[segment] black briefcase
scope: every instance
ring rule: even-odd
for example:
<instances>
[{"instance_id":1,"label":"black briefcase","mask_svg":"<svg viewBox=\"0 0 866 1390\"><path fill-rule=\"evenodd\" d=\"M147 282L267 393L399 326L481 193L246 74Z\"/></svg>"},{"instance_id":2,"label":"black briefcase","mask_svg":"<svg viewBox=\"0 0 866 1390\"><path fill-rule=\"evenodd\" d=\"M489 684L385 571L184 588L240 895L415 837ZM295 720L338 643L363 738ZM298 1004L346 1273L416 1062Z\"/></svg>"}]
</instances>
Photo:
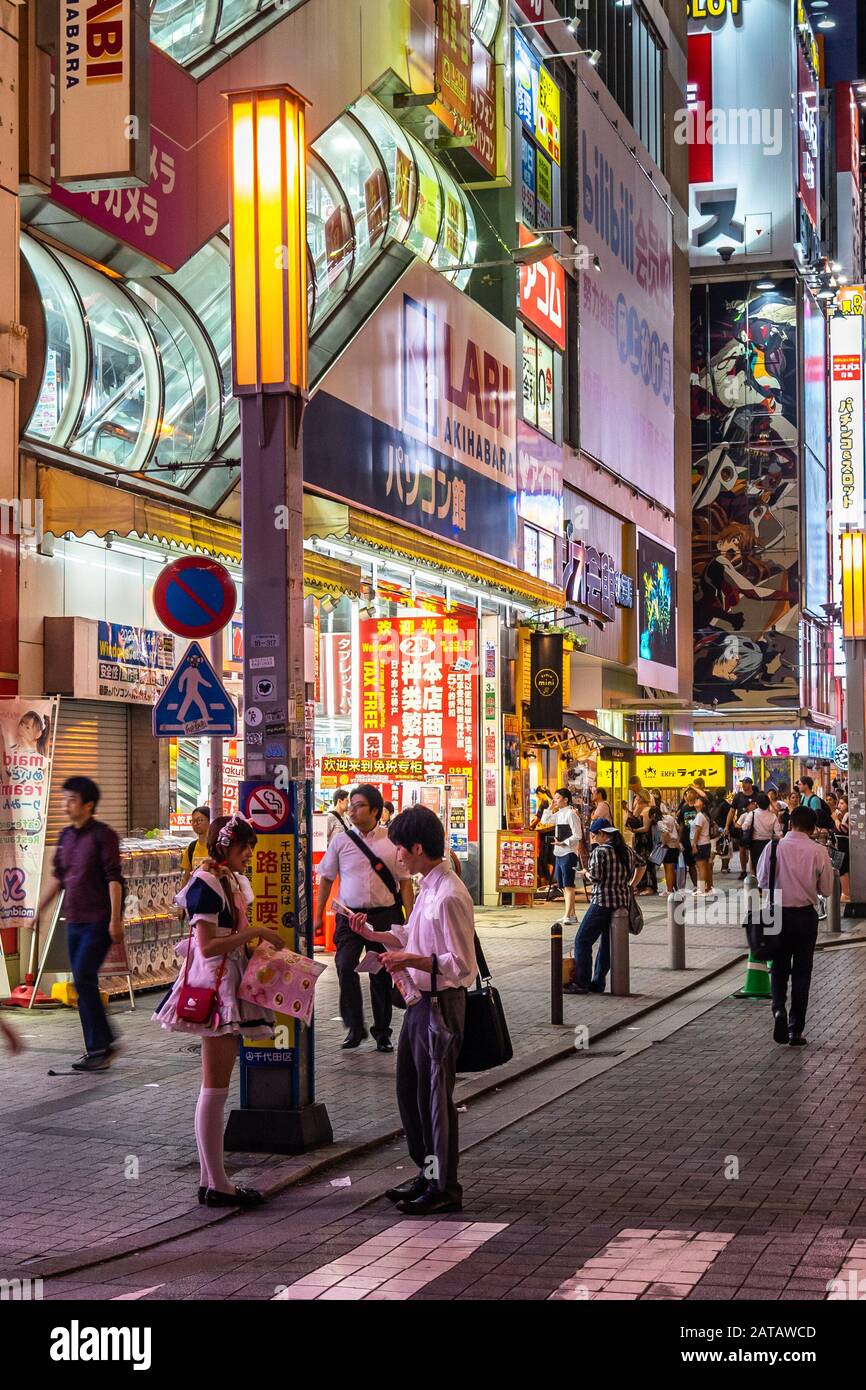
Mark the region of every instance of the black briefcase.
<instances>
[{"instance_id":1,"label":"black briefcase","mask_svg":"<svg viewBox=\"0 0 866 1390\"><path fill-rule=\"evenodd\" d=\"M513 1049L499 992L490 982L490 973L476 933L475 948L479 971L476 986L467 992L465 1023L462 1043L456 1066L457 1073L485 1071L504 1064L513 1058Z\"/></svg>"}]
</instances>

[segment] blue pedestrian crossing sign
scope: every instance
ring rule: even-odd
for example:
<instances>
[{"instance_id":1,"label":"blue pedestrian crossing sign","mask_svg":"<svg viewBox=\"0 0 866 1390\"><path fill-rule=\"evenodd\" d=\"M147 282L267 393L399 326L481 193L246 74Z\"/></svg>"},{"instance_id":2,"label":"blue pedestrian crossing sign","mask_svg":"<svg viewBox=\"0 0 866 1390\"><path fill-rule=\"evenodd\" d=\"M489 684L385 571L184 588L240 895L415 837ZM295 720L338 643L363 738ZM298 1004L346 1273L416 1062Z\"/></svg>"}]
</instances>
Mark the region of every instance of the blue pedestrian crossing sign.
<instances>
[{"instance_id":1,"label":"blue pedestrian crossing sign","mask_svg":"<svg viewBox=\"0 0 866 1390\"><path fill-rule=\"evenodd\" d=\"M235 736L237 725L236 709L217 674L198 643L192 641L153 709L153 732L156 737L184 737Z\"/></svg>"}]
</instances>

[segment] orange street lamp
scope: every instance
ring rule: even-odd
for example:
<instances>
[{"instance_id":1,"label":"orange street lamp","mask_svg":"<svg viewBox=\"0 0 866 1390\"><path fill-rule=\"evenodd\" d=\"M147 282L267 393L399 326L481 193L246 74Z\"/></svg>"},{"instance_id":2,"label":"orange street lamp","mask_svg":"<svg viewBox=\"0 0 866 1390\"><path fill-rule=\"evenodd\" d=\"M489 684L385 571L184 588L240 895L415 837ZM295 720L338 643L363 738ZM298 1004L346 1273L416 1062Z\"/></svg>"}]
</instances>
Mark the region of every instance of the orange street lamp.
<instances>
[{"instance_id":1,"label":"orange street lamp","mask_svg":"<svg viewBox=\"0 0 866 1390\"><path fill-rule=\"evenodd\" d=\"M308 382L305 99L287 85L229 93L233 358L234 391L236 395L284 392L306 397Z\"/></svg>"},{"instance_id":2,"label":"orange street lamp","mask_svg":"<svg viewBox=\"0 0 866 1390\"><path fill-rule=\"evenodd\" d=\"M842 587L843 637L849 640L866 640L866 562L866 532L859 530L847 530L841 532L842 554Z\"/></svg>"}]
</instances>

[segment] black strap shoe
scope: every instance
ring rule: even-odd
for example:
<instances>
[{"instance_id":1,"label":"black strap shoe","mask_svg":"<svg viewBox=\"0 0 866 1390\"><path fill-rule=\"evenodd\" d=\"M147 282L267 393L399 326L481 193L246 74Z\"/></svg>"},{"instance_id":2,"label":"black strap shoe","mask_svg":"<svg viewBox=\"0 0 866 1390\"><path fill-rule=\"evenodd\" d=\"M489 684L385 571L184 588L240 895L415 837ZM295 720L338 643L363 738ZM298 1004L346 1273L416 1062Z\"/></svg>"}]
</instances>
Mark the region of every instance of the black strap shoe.
<instances>
[{"instance_id":1,"label":"black strap shoe","mask_svg":"<svg viewBox=\"0 0 866 1390\"><path fill-rule=\"evenodd\" d=\"M402 1200L397 1203L397 1210L404 1214L411 1216L421 1216L437 1214L455 1213L462 1211L462 1202L450 1198L433 1187L414 1200Z\"/></svg>"},{"instance_id":2,"label":"black strap shoe","mask_svg":"<svg viewBox=\"0 0 866 1390\"><path fill-rule=\"evenodd\" d=\"M208 1189L206 1195L205 1202L208 1207L231 1207L250 1208L260 1205L265 1201L263 1195L256 1189L240 1187L236 1187L232 1193L225 1193L215 1189Z\"/></svg>"},{"instance_id":3,"label":"black strap shoe","mask_svg":"<svg viewBox=\"0 0 866 1390\"><path fill-rule=\"evenodd\" d=\"M429 1184L427 1179L419 1174L417 1177L387 1190L384 1195L387 1199L396 1204L405 1201L413 1201L427 1192Z\"/></svg>"},{"instance_id":4,"label":"black strap shoe","mask_svg":"<svg viewBox=\"0 0 866 1390\"><path fill-rule=\"evenodd\" d=\"M365 1040L368 1035L366 1029L359 1032L349 1032L341 1047L343 1050L356 1049Z\"/></svg>"},{"instance_id":5,"label":"black strap shoe","mask_svg":"<svg viewBox=\"0 0 866 1390\"><path fill-rule=\"evenodd\" d=\"M208 1190L207 1186L201 1185L198 1188L198 1204L205 1205L206 1201L206 1197Z\"/></svg>"}]
</instances>

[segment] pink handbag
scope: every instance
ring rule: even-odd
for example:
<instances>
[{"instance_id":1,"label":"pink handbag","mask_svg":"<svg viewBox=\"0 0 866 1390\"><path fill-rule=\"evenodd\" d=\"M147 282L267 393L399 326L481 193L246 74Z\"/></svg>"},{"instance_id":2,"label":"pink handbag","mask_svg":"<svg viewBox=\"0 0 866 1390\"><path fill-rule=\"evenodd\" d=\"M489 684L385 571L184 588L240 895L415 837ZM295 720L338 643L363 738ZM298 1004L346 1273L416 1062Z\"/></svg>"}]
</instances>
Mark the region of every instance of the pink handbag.
<instances>
[{"instance_id":1,"label":"pink handbag","mask_svg":"<svg viewBox=\"0 0 866 1390\"><path fill-rule=\"evenodd\" d=\"M251 957L238 990L239 997L250 1003L298 1020L309 1025L313 1012L315 984L326 966L286 948L278 949L263 941Z\"/></svg>"}]
</instances>

